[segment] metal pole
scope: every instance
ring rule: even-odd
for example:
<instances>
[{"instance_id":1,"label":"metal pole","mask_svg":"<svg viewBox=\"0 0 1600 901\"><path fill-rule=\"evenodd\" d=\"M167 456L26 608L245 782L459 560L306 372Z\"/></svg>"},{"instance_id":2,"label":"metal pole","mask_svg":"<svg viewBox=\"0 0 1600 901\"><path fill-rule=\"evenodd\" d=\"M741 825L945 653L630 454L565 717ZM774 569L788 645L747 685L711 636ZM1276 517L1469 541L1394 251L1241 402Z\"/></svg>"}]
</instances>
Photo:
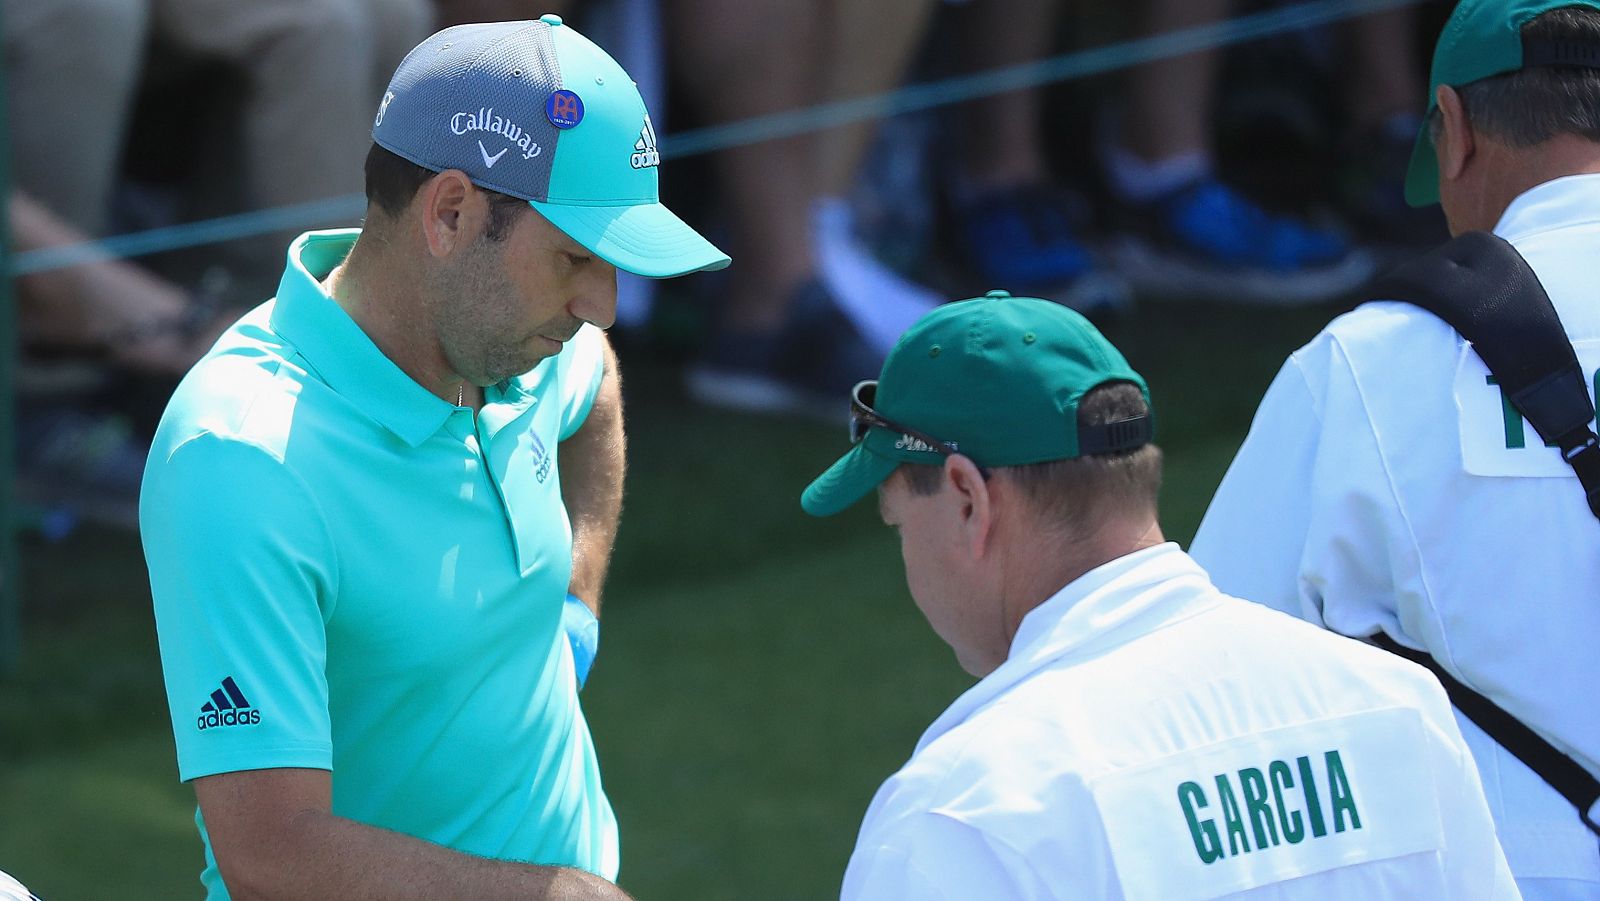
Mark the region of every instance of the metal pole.
<instances>
[{"instance_id":1,"label":"metal pole","mask_svg":"<svg viewBox=\"0 0 1600 901\"><path fill-rule=\"evenodd\" d=\"M14 668L20 652L21 612L21 583L16 539L19 520L15 495L16 473L16 436L14 367L19 348L18 323L11 269L11 238L9 220L9 201L11 194L9 163L9 122L6 104L5 66L0 58L0 202L5 204L7 214L0 222L0 674Z\"/></svg>"}]
</instances>

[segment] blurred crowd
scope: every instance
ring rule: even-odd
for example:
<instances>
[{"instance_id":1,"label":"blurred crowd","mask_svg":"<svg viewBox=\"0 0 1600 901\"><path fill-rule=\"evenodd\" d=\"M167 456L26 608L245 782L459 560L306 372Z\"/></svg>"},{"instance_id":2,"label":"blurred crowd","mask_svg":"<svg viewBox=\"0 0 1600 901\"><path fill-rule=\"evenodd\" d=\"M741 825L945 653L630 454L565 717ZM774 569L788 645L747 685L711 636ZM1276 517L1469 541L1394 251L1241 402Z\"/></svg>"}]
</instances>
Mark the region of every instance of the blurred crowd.
<instances>
[{"instance_id":1,"label":"blurred crowd","mask_svg":"<svg viewBox=\"0 0 1600 901\"><path fill-rule=\"evenodd\" d=\"M875 373L894 339L932 304L998 287L1053 299L1095 316L1125 315L1137 297L1280 305L1347 298L1371 276L1387 251L1444 238L1437 212L1405 206L1401 184L1424 99L1420 19L1441 20L1450 4L1435 0L1235 47L1166 58L1090 80L999 92L960 104L740 144L669 169L662 190L735 257L727 274L696 276L658 305L642 279L621 285L619 329L629 350L660 336L651 314L670 303L697 311L683 384L694 402L742 410L840 419L852 383ZM532 6L522 0L105 0L14 1L1 5L12 182L7 215L14 251L37 250L236 212L360 194L370 118L401 55L428 34L449 24L564 14L605 47L640 81L657 135L729 123L1027 63L1064 52L1190 29L1289 4L1255 0L1144 0L1110 9L1046 0L569 0ZM16 279L22 357L18 378L19 492L44 530L69 528L74 515L131 523L148 433L175 381L237 315L273 294L284 247L295 230L169 253L39 271Z\"/></svg>"}]
</instances>

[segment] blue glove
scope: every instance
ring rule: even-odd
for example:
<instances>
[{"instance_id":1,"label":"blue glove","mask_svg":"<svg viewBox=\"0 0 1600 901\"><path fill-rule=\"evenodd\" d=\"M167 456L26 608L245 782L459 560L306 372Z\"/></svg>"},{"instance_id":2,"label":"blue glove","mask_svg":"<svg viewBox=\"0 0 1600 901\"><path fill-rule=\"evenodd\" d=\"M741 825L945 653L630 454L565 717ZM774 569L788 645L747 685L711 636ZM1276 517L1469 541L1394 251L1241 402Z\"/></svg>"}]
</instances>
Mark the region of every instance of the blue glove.
<instances>
[{"instance_id":1,"label":"blue glove","mask_svg":"<svg viewBox=\"0 0 1600 901\"><path fill-rule=\"evenodd\" d=\"M578 687L582 690L597 653L599 637L599 621L583 600L569 593L566 597L562 615L562 627L570 644Z\"/></svg>"}]
</instances>

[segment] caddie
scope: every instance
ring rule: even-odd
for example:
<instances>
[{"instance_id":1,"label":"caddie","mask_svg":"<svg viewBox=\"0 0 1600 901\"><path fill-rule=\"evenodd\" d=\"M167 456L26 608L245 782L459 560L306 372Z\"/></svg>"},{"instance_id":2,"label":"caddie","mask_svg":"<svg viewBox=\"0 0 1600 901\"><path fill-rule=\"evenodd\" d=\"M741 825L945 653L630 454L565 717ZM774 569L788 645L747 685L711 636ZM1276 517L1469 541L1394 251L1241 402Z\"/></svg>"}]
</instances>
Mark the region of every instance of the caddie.
<instances>
[{"instance_id":1,"label":"caddie","mask_svg":"<svg viewBox=\"0 0 1600 901\"><path fill-rule=\"evenodd\" d=\"M293 243L277 297L246 315L184 379L163 416L145 474L140 514L181 779L193 783L207 859L202 879L210 898L617 898L618 836L577 692L594 652L595 618L623 495L624 439L618 366L602 332L615 318L616 269L659 278L726 266L728 258L659 203L654 131L633 81L606 53L552 15L534 21L456 26L429 37L402 61L376 114L366 166L368 205L364 229L307 233Z\"/></svg>"},{"instance_id":2,"label":"caddie","mask_svg":"<svg viewBox=\"0 0 1600 901\"><path fill-rule=\"evenodd\" d=\"M1192 553L1219 587L1340 632L1427 653L1445 674L1488 699L1589 776L1600 775L1600 717L1595 716L1595 641L1600 635L1600 530L1572 468L1529 427L1478 352L1449 325L1415 305L1384 301L1365 304L1336 320L1284 364L1262 401L1248 436L1219 488L1192 545ZM1413 157L1406 190L1413 204L1440 203L1452 235L1491 231L1519 253L1550 298L1591 392L1600 362L1600 3L1595 0L1462 0L1446 23L1433 58L1430 110ZM1462 718L1461 728L1477 761L1508 863L1528 899L1600 899L1600 837L1568 800L1517 755L1474 723Z\"/></svg>"},{"instance_id":3,"label":"caddie","mask_svg":"<svg viewBox=\"0 0 1600 901\"><path fill-rule=\"evenodd\" d=\"M843 899L1116 898L1132 901L1196 901L1215 898L1516 899L1476 773L1437 680L1416 665L1220 592L1156 523L1162 455L1153 443L1146 382L1084 317L1056 303L998 292L931 311L900 338L877 380L860 384L852 397L852 448L806 489L801 503L812 515L833 515L876 489L881 517L898 534L911 597L965 669L981 679L931 725L904 766L872 799L844 878Z\"/></svg>"}]
</instances>

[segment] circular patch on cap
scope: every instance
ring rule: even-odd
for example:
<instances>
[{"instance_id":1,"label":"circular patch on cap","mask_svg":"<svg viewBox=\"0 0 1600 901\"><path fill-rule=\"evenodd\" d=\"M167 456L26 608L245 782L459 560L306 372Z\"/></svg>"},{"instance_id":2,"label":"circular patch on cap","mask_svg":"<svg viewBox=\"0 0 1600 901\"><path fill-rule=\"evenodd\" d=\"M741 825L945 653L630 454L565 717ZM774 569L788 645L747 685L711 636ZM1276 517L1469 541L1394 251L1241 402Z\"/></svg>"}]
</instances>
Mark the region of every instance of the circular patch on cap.
<instances>
[{"instance_id":1,"label":"circular patch on cap","mask_svg":"<svg viewBox=\"0 0 1600 901\"><path fill-rule=\"evenodd\" d=\"M584 115L583 103L577 94L569 90L561 89L551 93L546 104L547 119L559 129L572 129L581 122Z\"/></svg>"}]
</instances>

